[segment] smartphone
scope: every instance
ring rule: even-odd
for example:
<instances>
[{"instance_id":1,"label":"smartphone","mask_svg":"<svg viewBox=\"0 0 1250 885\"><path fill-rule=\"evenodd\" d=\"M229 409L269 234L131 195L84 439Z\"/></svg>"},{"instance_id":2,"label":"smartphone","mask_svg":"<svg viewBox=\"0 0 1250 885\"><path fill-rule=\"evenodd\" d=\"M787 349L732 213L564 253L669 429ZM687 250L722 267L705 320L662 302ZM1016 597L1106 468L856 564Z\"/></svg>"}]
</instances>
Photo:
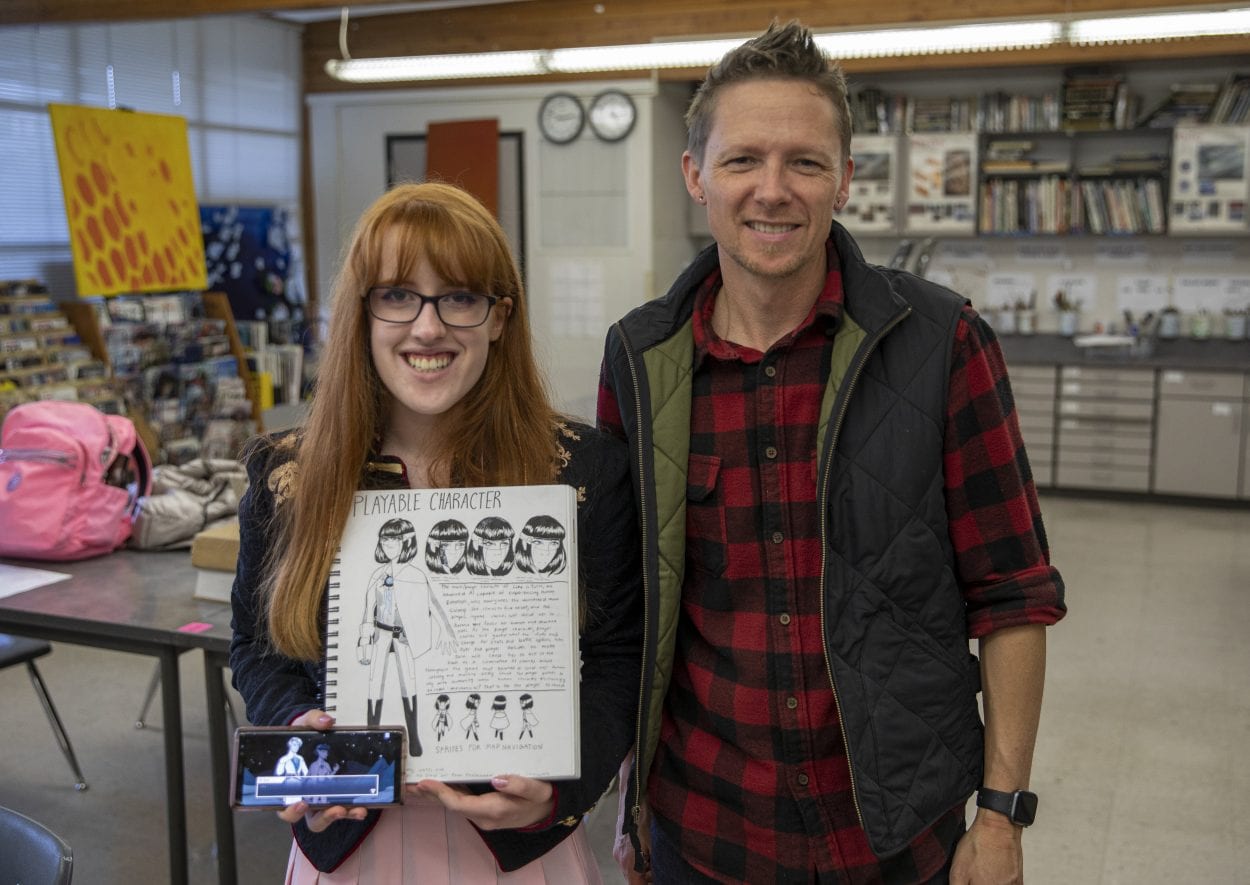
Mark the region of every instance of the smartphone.
<instances>
[{"instance_id":1,"label":"smartphone","mask_svg":"<svg viewBox=\"0 0 1250 885\"><path fill-rule=\"evenodd\" d=\"M325 731L286 727L247 727L236 729L233 750L231 807L242 809L277 809L302 801L312 806L342 805L371 807L396 805L402 803L406 734L402 727L334 728Z\"/></svg>"}]
</instances>

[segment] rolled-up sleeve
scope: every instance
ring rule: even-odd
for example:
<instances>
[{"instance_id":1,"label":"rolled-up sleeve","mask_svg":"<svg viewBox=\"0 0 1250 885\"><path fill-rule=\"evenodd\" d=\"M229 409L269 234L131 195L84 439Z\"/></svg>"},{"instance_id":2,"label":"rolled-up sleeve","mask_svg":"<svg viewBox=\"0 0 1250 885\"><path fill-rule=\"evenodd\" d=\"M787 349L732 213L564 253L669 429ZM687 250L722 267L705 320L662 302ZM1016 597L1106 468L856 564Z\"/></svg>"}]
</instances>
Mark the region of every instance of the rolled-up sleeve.
<instances>
[{"instance_id":1,"label":"rolled-up sleeve","mask_svg":"<svg viewBox=\"0 0 1250 885\"><path fill-rule=\"evenodd\" d=\"M946 507L958 574L966 603L969 637L978 638L1000 628L1030 624L1052 625L1065 615L1064 586L1060 573L1050 564L1049 549L1032 475L1020 431L1004 357L991 329L971 308L966 308L957 327L952 356L944 456Z\"/></svg>"}]
</instances>

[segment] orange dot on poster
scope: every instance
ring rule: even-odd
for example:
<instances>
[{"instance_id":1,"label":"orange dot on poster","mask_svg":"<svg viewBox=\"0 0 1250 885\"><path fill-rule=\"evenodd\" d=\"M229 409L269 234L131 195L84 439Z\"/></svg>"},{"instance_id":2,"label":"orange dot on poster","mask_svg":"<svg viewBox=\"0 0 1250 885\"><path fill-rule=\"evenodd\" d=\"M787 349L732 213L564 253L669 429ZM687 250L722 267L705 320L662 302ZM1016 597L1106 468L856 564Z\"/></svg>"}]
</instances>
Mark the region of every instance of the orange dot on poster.
<instances>
[{"instance_id":1,"label":"orange dot on poster","mask_svg":"<svg viewBox=\"0 0 1250 885\"><path fill-rule=\"evenodd\" d=\"M166 272L165 263L160 254L154 255L153 264L153 269L158 279L163 283L166 279Z\"/></svg>"},{"instance_id":2,"label":"orange dot on poster","mask_svg":"<svg viewBox=\"0 0 1250 885\"><path fill-rule=\"evenodd\" d=\"M125 262L120 250L113 248L109 254L113 267L119 279L124 281L126 274L126 267Z\"/></svg>"},{"instance_id":3,"label":"orange dot on poster","mask_svg":"<svg viewBox=\"0 0 1250 885\"><path fill-rule=\"evenodd\" d=\"M86 237L81 229L77 229L75 233L81 255L81 259L84 263L89 261L91 257L91 249Z\"/></svg>"},{"instance_id":4,"label":"orange dot on poster","mask_svg":"<svg viewBox=\"0 0 1250 885\"><path fill-rule=\"evenodd\" d=\"M91 240L96 248L102 248L104 244L104 238L97 219L93 216L89 216L86 221L86 229L91 238Z\"/></svg>"},{"instance_id":5,"label":"orange dot on poster","mask_svg":"<svg viewBox=\"0 0 1250 885\"><path fill-rule=\"evenodd\" d=\"M164 257L167 263L171 267L173 267L175 263L175 259L174 254L169 245L166 245L164 249Z\"/></svg>"},{"instance_id":6,"label":"orange dot on poster","mask_svg":"<svg viewBox=\"0 0 1250 885\"><path fill-rule=\"evenodd\" d=\"M135 151L133 146L130 142L126 142L124 147L128 156L133 157L135 156Z\"/></svg>"},{"instance_id":7,"label":"orange dot on poster","mask_svg":"<svg viewBox=\"0 0 1250 885\"><path fill-rule=\"evenodd\" d=\"M138 243L141 252L145 254L149 251L149 245L147 240L146 231L140 230L137 235Z\"/></svg>"},{"instance_id":8,"label":"orange dot on poster","mask_svg":"<svg viewBox=\"0 0 1250 885\"><path fill-rule=\"evenodd\" d=\"M143 283L150 285L153 281L153 271L151 265L145 265L142 272Z\"/></svg>"},{"instance_id":9,"label":"orange dot on poster","mask_svg":"<svg viewBox=\"0 0 1250 885\"><path fill-rule=\"evenodd\" d=\"M171 198L168 203L172 213L175 215L178 215L180 210L176 201Z\"/></svg>"},{"instance_id":10,"label":"orange dot on poster","mask_svg":"<svg viewBox=\"0 0 1250 885\"><path fill-rule=\"evenodd\" d=\"M70 207L70 213L71 219L77 219L81 212L81 205L77 198L71 198Z\"/></svg>"},{"instance_id":11,"label":"orange dot on poster","mask_svg":"<svg viewBox=\"0 0 1250 885\"><path fill-rule=\"evenodd\" d=\"M91 174L96 188L102 196L107 194L108 188L108 177L104 168L97 162L91 162Z\"/></svg>"},{"instance_id":12,"label":"orange dot on poster","mask_svg":"<svg viewBox=\"0 0 1250 885\"><path fill-rule=\"evenodd\" d=\"M180 227L176 229L178 237L184 245L189 244L189 239L187 234L184 228Z\"/></svg>"},{"instance_id":13,"label":"orange dot on poster","mask_svg":"<svg viewBox=\"0 0 1250 885\"><path fill-rule=\"evenodd\" d=\"M159 163L159 167L162 178L168 183L171 179L170 169L167 162L162 158Z\"/></svg>"},{"instance_id":14,"label":"orange dot on poster","mask_svg":"<svg viewBox=\"0 0 1250 885\"><path fill-rule=\"evenodd\" d=\"M137 214L138 210L136 202L132 198L128 203L129 209L131 213Z\"/></svg>"},{"instance_id":15,"label":"orange dot on poster","mask_svg":"<svg viewBox=\"0 0 1250 885\"><path fill-rule=\"evenodd\" d=\"M103 258L99 258L96 265L96 270L102 283L106 287L112 287L112 278L107 265Z\"/></svg>"},{"instance_id":16,"label":"orange dot on poster","mask_svg":"<svg viewBox=\"0 0 1250 885\"><path fill-rule=\"evenodd\" d=\"M138 251L134 239L128 235L124 241L124 247L127 260L129 264L132 268L137 268L139 263Z\"/></svg>"},{"instance_id":17,"label":"orange dot on poster","mask_svg":"<svg viewBox=\"0 0 1250 885\"><path fill-rule=\"evenodd\" d=\"M75 183L80 195L88 207L94 206L95 200L95 196L90 183L84 175L80 173L76 176Z\"/></svg>"},{"instance_id":18,"label":"orange dot on poster","mask_svg":"<svg viewBox=\"0 0 1250 885\"><path fill-rule=\"evenodd\" d=\"M102 212L103 221L109 235L112 240L116 240L120 238L121 229L115 214L111 207L106 206Z\"/></svg>"},{"instance_id":19,"label":"orange dot on poster","mask_svg":"<svg viewBox=\"0 0 1250 885\"><path fill-rule=\"evenodd\" d=\"M142 283L141 279L137 276L132 276L130 280L130 288L137 291L142 288Z\"/></svg>"},{"instance_id":20,"label":"orange dot on poster","mask_svg":"<svg viewBox=\"0 0 1250 885\"><path fill-rule=\"evenodd\" d=\"M130 217L124 207L120 192L115 192L114 204L119 218L124 226L130 226Z\"/></svg>"}]
</instances>

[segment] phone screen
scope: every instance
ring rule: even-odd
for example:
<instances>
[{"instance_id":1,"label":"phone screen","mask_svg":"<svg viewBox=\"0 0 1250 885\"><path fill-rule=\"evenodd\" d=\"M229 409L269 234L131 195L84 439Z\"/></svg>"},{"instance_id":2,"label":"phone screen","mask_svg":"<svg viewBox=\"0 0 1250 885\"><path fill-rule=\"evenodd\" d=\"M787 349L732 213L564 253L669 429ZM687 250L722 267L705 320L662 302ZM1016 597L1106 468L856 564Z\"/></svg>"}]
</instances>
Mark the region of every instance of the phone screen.
<instances>
[{"instance_id":1,"label":"phone screen","mask_svg":"<svg viewBox=\"0 0 1250 885\"><path fill-rule=\"evenodd\" d=\"M402 728L344 728L325 731L279 727L242 727L236 731L230 804L238 808L279 808L302 801L314 806L378 806L400 804L402 797L405 734Z\"/></svg>"}]
</instances>

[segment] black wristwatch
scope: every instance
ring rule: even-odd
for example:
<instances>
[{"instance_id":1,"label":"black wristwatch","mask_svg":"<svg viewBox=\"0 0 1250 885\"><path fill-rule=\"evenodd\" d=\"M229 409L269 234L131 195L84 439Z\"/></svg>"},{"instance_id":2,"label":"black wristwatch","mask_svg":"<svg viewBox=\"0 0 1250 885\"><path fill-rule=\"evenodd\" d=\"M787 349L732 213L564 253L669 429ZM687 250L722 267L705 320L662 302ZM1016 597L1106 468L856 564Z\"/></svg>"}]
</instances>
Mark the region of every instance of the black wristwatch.
<instances>
[{"instance_id":1,"label":"black wristwatch","mask_svg":"<svg viewBox=\"0 0 1250 885\"><path fill-rule=\"evenodd\" d=\"M978 791L976 802L977 806L1004 814L1014 825L1026 827L1035 821L1038 799L1035 793L1024 790L1009 792L999 791L981 787Z\"/></svg>"}]
</instances>

